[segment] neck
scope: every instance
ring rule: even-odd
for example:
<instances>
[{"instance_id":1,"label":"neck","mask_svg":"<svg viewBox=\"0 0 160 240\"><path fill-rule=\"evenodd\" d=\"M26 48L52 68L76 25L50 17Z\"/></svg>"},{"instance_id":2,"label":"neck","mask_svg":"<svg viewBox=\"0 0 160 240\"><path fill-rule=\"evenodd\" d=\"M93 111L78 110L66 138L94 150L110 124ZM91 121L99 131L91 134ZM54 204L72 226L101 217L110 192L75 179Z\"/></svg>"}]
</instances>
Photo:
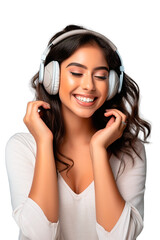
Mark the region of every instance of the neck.
<instances>
[{"instance_id":1,"label":"neck","mask_svg":"<svg viewBox=\"0 0 160 240\"><path fill-rule=\"evenodd\" d=\"M85 144L83 145L89 144L90 140L93 135L97 130L95 129L93 125L92 119L91 117L87 118L80 117L73 113L69 111L63 111L63 108L62 111L63 119L64 123L65 133L63 141L64 143L68 143L66 144L72 146L77 146L80 144Z\"/></svg>"}]
</instances>

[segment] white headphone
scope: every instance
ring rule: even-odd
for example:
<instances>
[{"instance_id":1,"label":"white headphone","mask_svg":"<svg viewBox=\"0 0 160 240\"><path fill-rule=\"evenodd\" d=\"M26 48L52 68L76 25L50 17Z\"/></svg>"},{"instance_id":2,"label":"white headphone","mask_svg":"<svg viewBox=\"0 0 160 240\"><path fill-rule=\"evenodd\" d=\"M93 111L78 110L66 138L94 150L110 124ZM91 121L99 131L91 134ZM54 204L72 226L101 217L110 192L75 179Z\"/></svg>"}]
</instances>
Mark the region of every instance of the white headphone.
<instances>
[{"instance_id":1,"label":"white headphone","mask_svg":"<svg viewBox=\"0 0 160 240\"><path fill-rule=\"evenodd\" d=\"M44 87L47 92L51 95L55 95L58 93L59 87L59 80L60 70L59 63L56 61L52 61L46 66L44 66L45 61L48 54L49 53L52 46L57 44L58 43L62 40L73 35L82 34L91 34L100 38L109 44L109 45L118 55L120 59L121 64L120 69L120 78L118 75L114 70L110 70L109 73L109 86L108 95L106 100L110 100L112 98L118 93L120 92L122 88L123 78L124 66L123 68L122 60L119 54L115 45L107 38L103 35L99 33L89 30L81 29L77 29L79 30L72 30L61 35L52 41L48 47L45 50L41 57L41 61L39 73L39 83L43 84Z\"/></svg>"}]
</instances>

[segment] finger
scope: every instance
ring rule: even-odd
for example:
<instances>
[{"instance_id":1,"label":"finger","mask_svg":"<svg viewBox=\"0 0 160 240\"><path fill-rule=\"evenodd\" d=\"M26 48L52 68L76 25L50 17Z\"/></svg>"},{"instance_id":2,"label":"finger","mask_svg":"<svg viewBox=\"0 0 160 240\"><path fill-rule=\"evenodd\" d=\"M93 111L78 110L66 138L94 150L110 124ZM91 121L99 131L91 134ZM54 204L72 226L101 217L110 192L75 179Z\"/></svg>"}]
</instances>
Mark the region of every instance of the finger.
<instances>
[{"instance_id":1,"label":"finger","mask_svg":"<svg viewBox=\"0 0 160 240\"><path fill-rule=\"evenodd\" d=\"M105 115L106 117L109 116L113 115L115 118L115 119L114 123L119 127L120 127L122 120L122 116L120 114L113 110L110 110L106 112Z\"/></svg>"},{"instance_id":2,"label":"finger","mask_svg":"<svg viewBox=\"0 0 160 240\"><path fill-rule=\"evenodd\" d=\"M50 104L44 101L34 101L32 106L34 107L38 107L42 106L46 108L46 107L50 107Z\"/></svg>"},{"instance_id":3,"label":"finger","mask_svg":"<svg viewBox=\"0 0 160 240\"><path fill-rule=\"evenodd\" d=\"M38 112L38 108L42 107L46 109L49 108L50 108L50 106L47 102L41 101L34 101L32 104L31 109L31 113L33 113Z\"/></svg>"},{"instance_id":4,"label":"finger","mask_svg":"<svg viewBox=\"0 0 160 240\"><path fill-rule=\"evenodd\" d=\"M31 101L29 102L28 102L27 106L26 113L25 117L27 117L33 114L38 112L38 108L41 106L43 106L45 108L49 108L49 105L47 105L47 102L41 101Z\"/></svg>"},{"instance_id":5,"label":"finger","mask_svg":"<svg viewBox=\"0 0 160 240\"><path fill-rule=\"evenodd\" d=\"M125 129L127 125L125 121L124 123L122 120L121 125L121 129L124 130Z\"/></svg>"},{"instance_id":6,"label":"finger","mask_svg":"<svg viewBox=\"0 0 160 240\"><path fill-rule=\"evenodd\" d=\"M122 119L126 119L126 115L119 110L115 109L106 109L107 112L112 111L110 110L117 112L120 116L121 114Z\"/></svg>"},{"instance_id":7,"label":"finger","mask_svg":"<svg viewBox=\"0 0 160 240\"><path fill-rule=\"evenodd\" d=\"M122 119L122 121L126 122L127 116L119 110L115 109L106 109L107 112L111 110L113 110L119 114L121 115Z\"/></svg>"},{"instance_id":8,"label":"finger","mask_svg":"<svg viewBox=\"0 0 160 240\"><path fill-rule=\"evenodd\" d=\"M123 113L120 111L116 109L115 109L122 117L122 121L125 122L126 122L127 116Z\"/></svg>"},{"instance_id":9,"label":"finger","mask_svg":"<svg viewBox=\"0 0 160 240\"><path fill-rule=\"evenodd\" d=\"M112 117L111 118L108 122L106 127L108 127L112 125L115 121L115 119L116 118Z\"/></svg>"},{"instance_id":10,"label":"finger","mask_svg":"<svg viewBox=\"0 0 160 240\"><path fill-rule=\"evenodd\" d=\"M26 115L30 115L31 113L32 107L32 103L34 102L31 101L27 103L26 114Z\"/></svg>"}]
</instances>

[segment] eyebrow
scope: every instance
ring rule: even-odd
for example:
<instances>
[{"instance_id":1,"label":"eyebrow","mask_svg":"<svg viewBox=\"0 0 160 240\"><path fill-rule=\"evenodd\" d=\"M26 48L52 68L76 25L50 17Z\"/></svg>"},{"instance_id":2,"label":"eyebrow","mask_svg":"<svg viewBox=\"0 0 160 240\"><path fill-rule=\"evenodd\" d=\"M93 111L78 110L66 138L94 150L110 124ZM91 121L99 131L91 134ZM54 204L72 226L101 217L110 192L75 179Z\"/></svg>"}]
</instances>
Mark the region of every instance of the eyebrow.
<instances>
[{"instance_id":1,"label":"eyebrow","mask_svg":"<svg viewBox=\"0 0 160 240\"><path fill-rule=\"evenodd\" d=\"M73 62L69 64L68 64L66 68L70 66L75 66L80 67L86 69L88 68L86 66L79 63ZM100 66L93 69L96 70L105 70L109 72L109 69L105 66Z\"/></svg>"}]
</instances>

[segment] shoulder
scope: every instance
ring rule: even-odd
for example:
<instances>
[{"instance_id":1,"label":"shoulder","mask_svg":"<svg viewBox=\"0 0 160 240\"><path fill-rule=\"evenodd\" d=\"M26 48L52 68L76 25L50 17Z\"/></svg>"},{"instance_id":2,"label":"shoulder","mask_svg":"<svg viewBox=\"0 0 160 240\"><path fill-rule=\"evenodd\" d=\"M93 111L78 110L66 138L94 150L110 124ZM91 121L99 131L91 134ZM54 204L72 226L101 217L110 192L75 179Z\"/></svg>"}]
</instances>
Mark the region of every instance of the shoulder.
<instances>
[{"instance_id":1,"label":"shoulder","mask_svg":"<svg viewBox=\"0 0 160 240\"><path fill-rule=\"evenodd\" d=\"M33 136L31 135L33 134L22 132L18 133L16 133L9 138L6 144L6 147L14 145L25 145L29 147L30 147L34 148L32 147L36 145L34 144L36 144Z\"/></svg>"},{"instance_id":2,"label":"shoulder","mask_svg":"<svg viewBox=\"0 0 160 240\"><path fill-rule=\"evenodd\" d=\"M18 159L18 158L26 156L27 159L27 156L31 156L35 157L36 151L36 143L32 134L23 132L19 132L21 133L16 133L9 138L6 144L5 149L6 161L10 161L10 159Z\"/></svg>"},{"instance_id":3,"label":"shoulder","mask_svg":"<svg viewBox=\"0 0 160 240\"><path fill-rule=\"evenodd\" d=\"M132 157L132 160L136 163L143 161L142 162L146 160L145 146L144 145L140 140L137 140L134 144L134 146L133 144L134 149L130 147L128 150L128 153L130 154L125 153L123 154L122 159L123 160L128 162L129 156L128 156L129 154L131 159Z\"/></svg>"},{"instance_id":4,"label":"shoulder","mask_svg":"<svg viewBox=\"0 0 160 240\"><path fill-rule=\"evenodd\" d=\"M146 153L144 144L139 140L137 140L134 144L134 149L130 148L128 149L128 153L122 153L121 156L121 170L127 171L132 170L130 171L135 171L139 169L140 171L140 169L144 172L146 172Z\"/></svg>"}]
</instances>

